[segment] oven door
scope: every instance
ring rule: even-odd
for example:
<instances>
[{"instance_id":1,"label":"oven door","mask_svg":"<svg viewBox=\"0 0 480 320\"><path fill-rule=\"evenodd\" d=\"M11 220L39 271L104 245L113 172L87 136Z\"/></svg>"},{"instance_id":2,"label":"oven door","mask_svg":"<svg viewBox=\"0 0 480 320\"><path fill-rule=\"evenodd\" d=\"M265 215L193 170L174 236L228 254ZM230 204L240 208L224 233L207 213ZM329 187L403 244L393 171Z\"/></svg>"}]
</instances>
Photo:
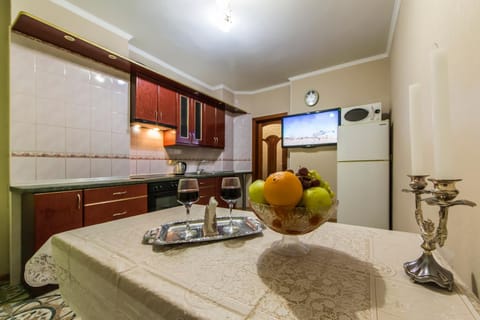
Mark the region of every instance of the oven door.
<instances>
[{"instance_id":1,"label":"oven door","mask_svg":"<svg viewBox=\"0 0 480 320\"><path fill-rule=\"evenodd\" d=\"M156 184L148 185L148 212L160 210L169 208L182 205L177 201L176 188L173 190L166 190L163 186Z\"/></svg>"}]
</instances>

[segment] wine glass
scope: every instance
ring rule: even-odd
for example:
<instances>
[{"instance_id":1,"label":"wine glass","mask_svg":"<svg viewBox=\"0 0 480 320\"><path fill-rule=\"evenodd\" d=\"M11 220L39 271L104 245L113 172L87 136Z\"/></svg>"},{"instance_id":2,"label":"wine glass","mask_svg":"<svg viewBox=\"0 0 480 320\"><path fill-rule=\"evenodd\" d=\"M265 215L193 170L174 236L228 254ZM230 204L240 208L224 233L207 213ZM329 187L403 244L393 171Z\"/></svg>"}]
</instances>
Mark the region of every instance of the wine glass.
<instances>
[{"instance_id":1,"label":"wine glass","mask_svg":"<svg viewBox=\"0 0 480 320\"><path fill-rule=\"evenodd\" d=\"M187 240L191 238L196 235L196 231L190 228L189 219L190 209L193 203L197 202L199 199L199 191L198 180L193 178L188 179L180 179L178 184L177 195L177 201L185 206L186 210L186 216L185 239Z\"/></svg>"},{"instance_id":2,"label":"wine glass","mask_svg":"<svg viewBox=\"0 0 480 320\"><path fill-rule=\"evenodd\" d=\"M221 198L228 203L230 220L228 226L223 228L225 234L232 234L238 232L239 228L238 226L234 225L232 218L232 209L237 200L241 197L241 188L240 181L238 177L225 177L222 179L221 190Z\"/></svg>"}]
</instances>

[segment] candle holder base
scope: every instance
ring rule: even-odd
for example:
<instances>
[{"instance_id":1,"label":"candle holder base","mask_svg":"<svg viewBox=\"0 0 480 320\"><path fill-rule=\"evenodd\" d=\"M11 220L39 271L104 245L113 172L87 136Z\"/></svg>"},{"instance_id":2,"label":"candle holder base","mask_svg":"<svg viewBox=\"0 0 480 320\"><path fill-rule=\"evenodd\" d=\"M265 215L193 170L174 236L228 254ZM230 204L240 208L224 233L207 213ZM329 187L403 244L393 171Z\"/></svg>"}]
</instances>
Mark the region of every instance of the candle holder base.
<instances>
[{"instance_id":1,"label":"candle holder base","mask_svg":"<svg viewBox=\"0 0 480 320\"><path fill-rule=\"evenodd\" d=\"M408 262L404 263L403 267L406 273L414 282L423 283L427 283L432 282L443 288L447 289L452 292L454 280L452 272L442 267L435 259L431 252L424 252L418 259Z\"/></svg>"}]
</instances>

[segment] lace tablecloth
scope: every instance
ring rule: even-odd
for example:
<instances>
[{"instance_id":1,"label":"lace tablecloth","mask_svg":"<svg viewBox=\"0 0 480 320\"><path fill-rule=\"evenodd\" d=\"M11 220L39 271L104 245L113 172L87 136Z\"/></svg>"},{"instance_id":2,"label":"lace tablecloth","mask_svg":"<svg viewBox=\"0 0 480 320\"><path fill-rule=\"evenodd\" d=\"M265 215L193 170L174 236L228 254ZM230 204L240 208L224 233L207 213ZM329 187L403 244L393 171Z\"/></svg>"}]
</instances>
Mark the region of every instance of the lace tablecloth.
<instances>
[{"instance_id":1,"label":"lace tablecloth","mask_svg":"<svg viewBox=\"0 0 480 320\"><path fill-rule=\"evenodd\" d=\"M421 254L420 237L416 234L328 223L311 233L301 237L302 241L311 245L311 252L307 255L293 258L277 255L270 250L270 244L282 236L266 229L261 236L200 244L156 248L140 243L144 232L163 223L183 219L184 208L178 207L67 232L52 237L51 244L60 289L65 300L82 319L347 319L480 319L477 300L465 291L461 283L457 282L452 293L436 287L413 284L404 273L402 265L406 261L415 259ZM199 218L203 212L203 206L193 206L192 216ZM239 215L252 214L244 211L234 211ZM219 208L219 215L227 214Z\"/></svg>"}]
</instances>

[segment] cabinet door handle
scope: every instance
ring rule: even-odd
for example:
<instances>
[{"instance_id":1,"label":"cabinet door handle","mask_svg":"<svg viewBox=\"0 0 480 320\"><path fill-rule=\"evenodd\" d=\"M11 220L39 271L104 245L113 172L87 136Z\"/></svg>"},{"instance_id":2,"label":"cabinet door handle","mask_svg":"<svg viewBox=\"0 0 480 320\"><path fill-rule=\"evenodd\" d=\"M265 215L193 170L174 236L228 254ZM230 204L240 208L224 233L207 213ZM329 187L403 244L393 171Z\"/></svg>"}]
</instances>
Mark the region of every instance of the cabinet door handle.
<instances>
[{"instance_id":1,"label":"cabinet door handle","mask_svg":"<svg viewBox=\"0 0 480 320\"><path fill-rule=\"evenodd\" d=\"M160 114L159 119L163 119L163 112L160 112Z\"/></svg>"},{"instance_id":2,"label":"cabinet door handle","mask_svg":"<svg viewBox=\"0 0 480 320\"><path fill-rule=\"evenodd\" d=\"M128 193L127 191L118 191L120 192L115 192L112 194L113 196L124 195Z\"/></svg>"},{"instance_id":3,"label":"cabinet door handle","mask_svg":"<svg viewBox=\"0 0 480 320\"><path fill-rule=\"evenodd\" d=\"M124 215L128 213L127 211L122 211L124 212L113 213L112 217L113 215L113 217L120 216Z\"/></svg>"},{"instance_id":4,"label":"cabinet door handle","mask_svg":"<svg viewBox=\"0 0 480 320\"><path fill-rule=\"evenodd\" d=\"M158 113L159 112L155 111L155 121L158 121Z\"/></svg>"},{"instance_id":5,"label":"cabinet door handle","mask_svg":"<svg viewBox=\"0 0 480 320\"><path fill-rule=\"evenodd\" d=\"M82 201L80 193L77 193L77 206L78 210L81 210L81 203Z\"/></svg>"}]
</instances>

